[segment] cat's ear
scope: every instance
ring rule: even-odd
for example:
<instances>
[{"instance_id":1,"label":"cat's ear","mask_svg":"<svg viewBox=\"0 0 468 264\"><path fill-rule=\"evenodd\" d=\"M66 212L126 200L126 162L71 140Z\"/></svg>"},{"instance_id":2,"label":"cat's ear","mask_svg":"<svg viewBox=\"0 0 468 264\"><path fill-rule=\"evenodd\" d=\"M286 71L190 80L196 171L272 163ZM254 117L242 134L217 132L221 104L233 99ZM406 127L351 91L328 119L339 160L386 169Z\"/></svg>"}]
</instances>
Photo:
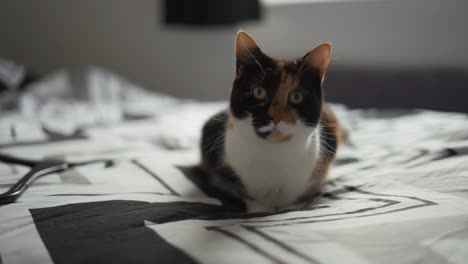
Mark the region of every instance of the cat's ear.
<instances>
[{"instance_id":1,"label":"cat's ear","mask_svg":"<svg viewBox=\"0 0 468 264\"><path fill-rule=\"evenodd\" d=\"M258 45L252 37L246 32L242 30L239 30L237 34L235 46L235 51L237 62L243 64L241 63L246 63L251 62L257 60L257 56L262 56L263 54Z\"/></svg>"},{"instance_id":2,"label":"cat's ear","mask_svg":"<svg viewBox=\"0 0 468 264\"><path fill-rule=\"evenodd\" d=\"M308 65L308 67L314 71L319 74L320 79L323 79L324 77L330 61L331 53L332 48L331 43L327 42L325 43L320 45L316 47L306 54L303 58L303 59Z\"/></svg>"}]
</instances>

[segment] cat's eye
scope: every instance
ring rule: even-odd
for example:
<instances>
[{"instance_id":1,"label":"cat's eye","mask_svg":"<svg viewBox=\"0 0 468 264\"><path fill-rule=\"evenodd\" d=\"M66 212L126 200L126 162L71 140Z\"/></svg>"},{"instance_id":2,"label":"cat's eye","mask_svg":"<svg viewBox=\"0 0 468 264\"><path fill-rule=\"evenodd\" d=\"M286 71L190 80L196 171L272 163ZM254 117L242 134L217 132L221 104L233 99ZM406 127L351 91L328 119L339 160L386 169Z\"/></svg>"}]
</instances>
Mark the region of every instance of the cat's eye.
<instances>
[{"instance_id":1,"label":"cat's eye","mask_svg":"<svg viewBox=\"0 0 468 264\"><path fill-rule=\"evenodd\" d=\"M289 102L293 104L298 104L302 102L303 98L303 94L301 92L295 91L296 92L292 92L289 96Z\"/></svg>"},{"instance_id":2,"label":"cat's eye","mask_svg":"<svg viewBox=\"0 0 468 264\"><path fill-rule=\"evenodd\" d=\"M257 87L253 89L252 92L255 98L259 99L261 100L266 98L267 94L267 92L265 88L261 87Z\"/></svg>"}]
</instances>

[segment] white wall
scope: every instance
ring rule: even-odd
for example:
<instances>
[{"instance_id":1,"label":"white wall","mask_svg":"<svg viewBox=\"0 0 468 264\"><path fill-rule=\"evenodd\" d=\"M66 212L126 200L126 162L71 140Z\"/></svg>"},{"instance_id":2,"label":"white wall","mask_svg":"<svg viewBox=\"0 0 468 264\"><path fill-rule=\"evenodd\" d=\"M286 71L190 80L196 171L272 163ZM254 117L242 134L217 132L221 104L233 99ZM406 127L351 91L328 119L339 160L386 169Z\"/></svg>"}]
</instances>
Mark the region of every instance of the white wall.
<instances>
[{"instance_id":1,"label":"white wall","mask_svg":"<svg viewBox=\"0 0 468 264\"><path fill-rule=\"evenodd\" d=\"M355 65L393 67L430 67L434 66L445 67L468 68L468 1L464 0L381 0L367 1L339 0L292 0L286 5L278 5L270 8L268 17L263 26L255 28L252 32L261 40L266 39L264 45L273 53L288 56L298 55L298 51L307 50L314 44L329 40L333 42L335 50L335 56L341 57L332 63L339 65ZM266 0L269 2L286 3L286 0ZM290 4L294 2L302 2L302 4Z\"/></svg>"},{"instance_id":2,"label":"white wall","mask_svg":"<svg viewBox=\"0 0 468 264\"><path fill-rule=\"evenodd\" d=\"M180 96L207 99L224 98L228 95L232 81L234 68L233 45L236 27L207 30L197 29L164 28L161 24L159 0L86 0L74 1L52 0L2 0L0 4L0 56L19 61L39 73L46 73L61 67L76 67L93 64L109 68L146 87ZM259 24L243 26L259 41L265 52L282 57L300 56L314 45L326 40L334 42L334 57L340 57L332 62L332 67L355 66L388 68L441 67L468 69L468 15L468 0L448 0L312 1L306 3L294 4L276 0L266 0L270 2L284 2L266 6L265 21Z\"/></svg>"}]
</instances>

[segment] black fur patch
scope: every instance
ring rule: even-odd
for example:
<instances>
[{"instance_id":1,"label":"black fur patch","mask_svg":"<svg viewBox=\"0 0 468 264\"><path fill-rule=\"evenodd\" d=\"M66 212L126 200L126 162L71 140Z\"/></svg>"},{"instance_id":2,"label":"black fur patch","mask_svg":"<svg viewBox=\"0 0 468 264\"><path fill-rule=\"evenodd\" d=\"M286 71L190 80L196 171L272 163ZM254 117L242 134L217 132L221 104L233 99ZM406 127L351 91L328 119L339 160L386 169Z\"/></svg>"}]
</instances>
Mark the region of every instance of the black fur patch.
<instances>
[{"instance_id":1,"label":"black fur patch","mask_svg":"<svg viewBox=\"0 0 468 264\"><path fill-rule=\"evenodd\" d=\"M272 121L272 117L267 113L275 98L281 83L283 75L288 75L298 80L298 85L297 89L303 93L303 101L296 105L289 104L289 107L294 109L305 124L311 126L316 126L321 115L323 92L322 94L321 80L317 71L308 67L307 64L303 64L303 60L284 62L284 66L279 67L278 62L266 56L259 51L255 51L256 58L263 68L263 71L254 59L246 62L237 62L237 76L234 82L231 94L230 105L231 111L236 118L241 119L245 118L251 115L252 119L252 123L258 136L264 138L268 136L269 132L263 133L257 131L258 128L268 125ZM252 90L256 87L263 87L267 92L267 97L263 100L259 100L252 95Z\"/></svg>"}]
</instances>

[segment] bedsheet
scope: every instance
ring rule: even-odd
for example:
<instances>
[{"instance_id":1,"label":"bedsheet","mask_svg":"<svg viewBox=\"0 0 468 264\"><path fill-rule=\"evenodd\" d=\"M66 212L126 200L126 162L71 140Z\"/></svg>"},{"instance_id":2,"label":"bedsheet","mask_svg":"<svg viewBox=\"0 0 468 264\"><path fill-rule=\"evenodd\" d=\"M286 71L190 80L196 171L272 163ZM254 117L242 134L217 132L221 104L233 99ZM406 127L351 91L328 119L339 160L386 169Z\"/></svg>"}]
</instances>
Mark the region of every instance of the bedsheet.
<instances>
[{"instance_id":1,"label":"bedsheet","mask_svg":"<svg viewBox=\"0 0 468 264\"><path fill-rule=\"evenodd\" d=\"M204 103L177 99L140 90L101 71L84 79L93 86L86 97L78 97L65 92L71 86L61 84L62 90L57 88L57 78L69 79L62 73L40 84L43 88L34 90L20 99L24 107L12 112L2 112L0 118L0 153L26 158L43 159L50 158L74 161L102 158L115 160L114 166L106 167L95 163L38 179L16 203L0 206L0 263L314 263L465 263L468 259L468 115L422 110L351 110L339 105L332 106L348 131L348 141L340 149L322 194L307 209L273 214L247 214L228 208L199 183L203 177L195 166L199 159L198 141L200 128L208 117L226 106L226 102ZM25 166L0 164L0 193L4 191L27 171ZM96 94L101 94L104 86L116 93L112 102L95 101ZM40 90L48 96L37 96Z\"/></svg>"}]
</instances>

